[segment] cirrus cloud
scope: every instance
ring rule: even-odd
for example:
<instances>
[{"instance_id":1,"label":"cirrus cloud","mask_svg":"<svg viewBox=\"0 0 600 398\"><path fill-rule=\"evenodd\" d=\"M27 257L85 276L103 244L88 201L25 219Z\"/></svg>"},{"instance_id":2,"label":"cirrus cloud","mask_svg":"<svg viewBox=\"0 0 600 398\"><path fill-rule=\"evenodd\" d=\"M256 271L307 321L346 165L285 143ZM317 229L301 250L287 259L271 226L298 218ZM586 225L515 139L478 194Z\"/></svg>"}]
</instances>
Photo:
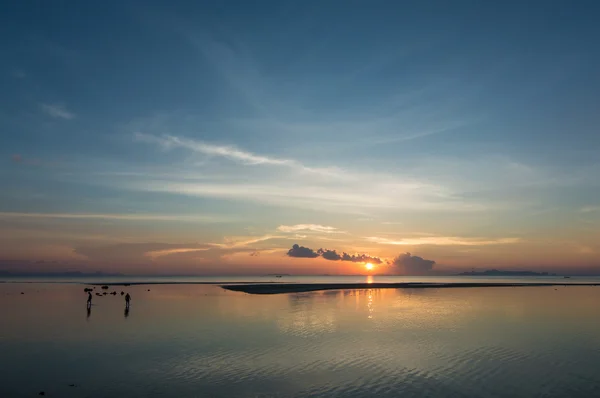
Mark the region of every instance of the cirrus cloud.
<instances>
[{"instance_id":1,"label":"cirrus cloud","mask_svg":"<svg viewBox=\"0 0 600 398\"><path fill-rule=\"evenodd\" d=\"M281 225L277 228L278 231L286 233L291 233L303 231L304 232L311 231L309 232L329 233L327 234L340 233L346 233L345 231L341 231L334 227L329 226L325 226L317 224L299 224L291 226Z\"/></svg>"},{"instance_id":2,"label":"cirrus cloud","mask_svg":"<svg viewBox=\"0 0 600 398\"><path fill-rule=\"evenodd\" d=\"M520 238L500 238L496 239L474 238L453 237L435 236L424 236L426 237L409 238L397 240L380 237L366 237L365 239L370 242L387 245L404 245L408 246L425 245L454 246L480 246L506 244L514 244L520 242Z\"/></svg>"},{"instance_id":3,"label":"cirrus cloud","mask_svg":"<svg viewBox=\"0 0 600 398\"><path fill-rule=\"evenodd\" d=\"M294 159L288 159L262 155L243 150L231 145L219 145L183 137L179 137L167 134L159 136L137 132L133 136L137 141L156 144L165 149L180 148L202 155L226 158L232 161L251 166L259 165L278 166L287 167L299 171L320 174L327 176L337 176L341 175L340 169L332 168L315 168L306 166L302 163Z\"/></svg>"},{"instance_id":4,"label":"cirrus cloud","mask_svg":"<svg viewBox=\"0 0 600 398\"><path fill-rule=\"evenodd\" d=\"M59 104L41 104L41 108L43 112L52 117L62 119L69 120L74 119L76 115L72 112L66 109L65 105Z\"/></svg>"}]
</instances>

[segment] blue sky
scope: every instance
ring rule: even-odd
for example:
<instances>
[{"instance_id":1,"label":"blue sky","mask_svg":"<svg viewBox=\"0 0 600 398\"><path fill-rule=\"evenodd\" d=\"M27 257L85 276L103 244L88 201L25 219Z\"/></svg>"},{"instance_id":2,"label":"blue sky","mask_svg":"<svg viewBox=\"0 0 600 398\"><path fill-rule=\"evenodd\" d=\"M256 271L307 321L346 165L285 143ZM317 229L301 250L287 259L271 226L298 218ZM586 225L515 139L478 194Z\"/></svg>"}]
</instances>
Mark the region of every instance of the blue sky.
<instances>
[{"instance_id":1,"label":"blue sky","mask_svg":"<svg viewBox=\"0 0 600 398\"><path fill-rule=\"evenodd\" d=\"M393 258L406 251L436 261L436 273L474 267L541 268L594 272L600 270L598 229L600 222L600 161L598 47L600 7L591 1L521 2L264 1L51 3L38 1L1 5L0 41L4 60L0 77L0 185L0 259L8 268L52 260L53 267L154 272L228 273L261 272L275 268L300 272L360 272L342 262L286 255L293 244L387 258L380 272L397 272Z\"/></svg>"}]
</instances>

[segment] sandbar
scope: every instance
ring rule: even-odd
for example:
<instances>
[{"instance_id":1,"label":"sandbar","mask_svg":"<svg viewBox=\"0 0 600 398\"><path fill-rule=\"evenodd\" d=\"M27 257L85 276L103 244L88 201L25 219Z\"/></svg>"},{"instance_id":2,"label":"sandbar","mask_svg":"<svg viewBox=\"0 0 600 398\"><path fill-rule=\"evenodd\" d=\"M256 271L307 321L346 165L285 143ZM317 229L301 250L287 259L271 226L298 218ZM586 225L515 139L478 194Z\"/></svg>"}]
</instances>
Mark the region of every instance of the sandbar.
<instances>
[{"instance_id":1,"label":"sandbar","mask_svg":"<svg viewBox=\"0 0 600 398\"><path fill-rule=\"evenodd\" d=\"M515 287L570 286L600 286L600 283L548 283L544 282L508 283L463 282L451 283L404 282L402 283L329 283L325 284L321 283L297 284L293 283L285 284L278 284L274 283L268 284L237 284L221 285L223 289L251 294L271 294L294 293L330 290L382 289L425 288L478 288L501 287Z\"/></svg>"}]
</instances>

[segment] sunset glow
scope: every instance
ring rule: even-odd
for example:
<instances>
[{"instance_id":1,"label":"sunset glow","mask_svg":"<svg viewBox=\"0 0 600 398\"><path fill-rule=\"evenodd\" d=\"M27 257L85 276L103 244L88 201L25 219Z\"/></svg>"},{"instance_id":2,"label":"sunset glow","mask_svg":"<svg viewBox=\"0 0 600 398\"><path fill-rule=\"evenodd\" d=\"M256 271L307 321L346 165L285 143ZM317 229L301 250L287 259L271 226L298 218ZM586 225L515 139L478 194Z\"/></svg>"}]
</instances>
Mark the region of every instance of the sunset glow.
<instances>
[{"instance_id":1,"label":"sunset glow","mask_svg":"<svg viewBox=\"0 0 600 398\"><path fill-rule=\"evenodd\" d=\"M600 164L597 160L599 114L594 111L597 73L589 59L598 51L590 33L598 25L591 18L589 31L575 27L558 40L541 30L566 23L554 10L540 19L540 27L517 24L507 37L498 32L510 22L490 26L470 17L438 28L436 18L423 19L432 26L418 22L421 12L438 12L435 6L416 11L401 2L389 2L391 13L363 2L342 7L347 20L335 24L320 2L291 2L293 10L277 2L239 2L229 14L222 2L191 2L189 13L167 4L167 19L160 9L147 12L165 20L149 30L148 21L116 1L111 11L81 15L78 9L52 9L53 15L37 11L25 2L10 2L5 25L7 71L1 73L5 110L0 121L0 191L0 271L13 273L64 272L179 275L320 274L452 275L475 270L524 270L562 274L600 275ZM115 29L126 41L89 33L94 27ZM398 48L397 37L420 37ZM369 35L354 26L375 22ZM458 27L476 23L479 35ZM511 36L532 40L510 46ZM506 12L506 18L526 18L519 12ZM406 16L406 24L397 22L395 14ZM262 18L238 18L247 12ZM493 51L495 41L503 51Z\"/></svg>"}]
</instances>

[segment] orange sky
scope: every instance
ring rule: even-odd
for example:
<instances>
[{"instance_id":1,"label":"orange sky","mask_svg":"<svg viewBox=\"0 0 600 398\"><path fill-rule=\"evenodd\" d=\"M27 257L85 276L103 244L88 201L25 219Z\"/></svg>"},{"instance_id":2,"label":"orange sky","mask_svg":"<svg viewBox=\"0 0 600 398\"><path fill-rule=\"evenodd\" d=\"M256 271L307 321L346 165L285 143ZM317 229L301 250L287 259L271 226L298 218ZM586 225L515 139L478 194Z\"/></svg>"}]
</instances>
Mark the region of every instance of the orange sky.
<instances>
[{"instance_id":1,"label":"orange sky","mask_svg":"<svg viewBox=\"0 0 600 398\"><path fill-rule=\"evenodd\" d=\"M137 217L71 214L19 214L3 213L0 217L0 241L2 257L2 269L23 270L62 270L103 271L142 274L253 274L276 273L307 274L402 274L420 272L393 265L394 258L400 254L408 252L423 259L435 261L435 265L422 273L448 274L466 270L496 268L575 273L593 273L598 271L598 234L575 240L571 235L572 231L548 232L535 236L517 234L499 237L445 236L439 234L400 232L405 227L396 225L380 225L367 221L355 222L356 227L347 229L317 224L276 225L262 230L245 228L246 235L227 234L226 228L239 231L238 225L223 225L199 222L144 220ZM376 264L372 271L366 271L365 262L337 261L328 260L320 256L313 258L289 257L288 252L294 243L316 252L320 248L334 250L339 254L364 255L381 258L381 264ZM385 233L376 234L373 230L386 228Z\"/></svg>"}]
</instances>

